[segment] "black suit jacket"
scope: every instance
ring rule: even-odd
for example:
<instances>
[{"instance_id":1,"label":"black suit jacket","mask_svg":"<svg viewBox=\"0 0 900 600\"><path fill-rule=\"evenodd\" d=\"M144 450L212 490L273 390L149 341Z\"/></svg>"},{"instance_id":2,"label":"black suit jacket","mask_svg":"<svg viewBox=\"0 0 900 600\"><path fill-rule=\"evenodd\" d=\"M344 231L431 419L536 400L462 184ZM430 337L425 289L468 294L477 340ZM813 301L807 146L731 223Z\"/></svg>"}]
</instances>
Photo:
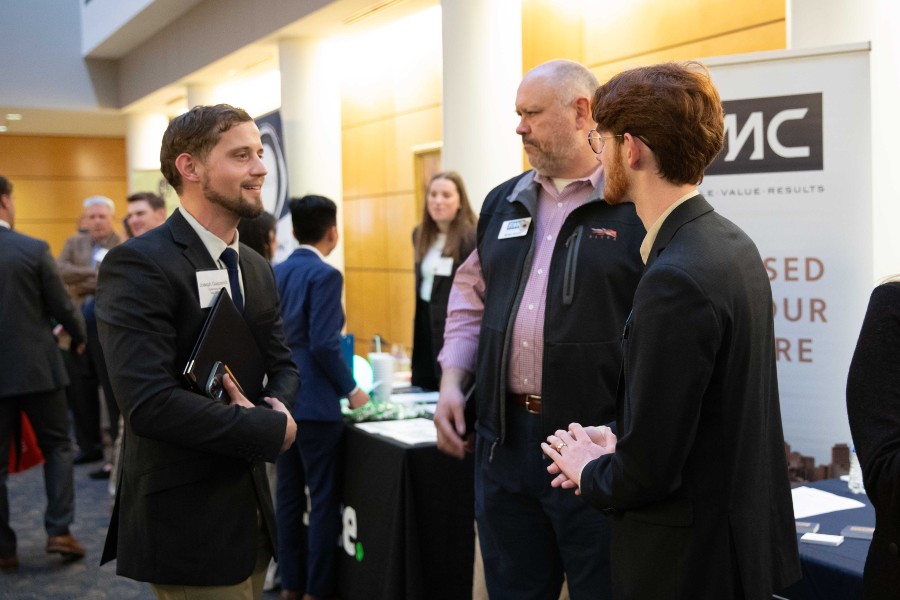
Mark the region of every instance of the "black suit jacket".
<instances>
[{"instance_id":1,"label":"black suit jacket","mask_svg":"<svg viewBox=\"0 0 900 600\"><path fill-rule=\"evenodd\" d=\"M896 599L900 588L900 540L900 363L897 358L900 351L900 282L892 281L876 288L872 293L848 375L846 398L852 436L862 467L866 492L875 509L876 527L869 549L864 573L865 597L870 600Z\"/></svg>"},{"instance_id":2,"label":"black suit jacket","mask_svg":"<svg viewBox=\"0 0 900 600\"><path fill-rule=\"evenodd\" d=\"M73 338L73 346L85 341L84 323L67 293L46 242L0 227L0 334L0 398L36 393L60 389L69 383L65 368L52 331L54 319L63 325Z\"/></svg>"},{"instance_id":3,"label":"black suit jacket","mask_svg":"<svg viewBox=\"0 0 900 600\"><path fill-rule=\"evenodd\" d=\"M275 531L271 498L261 461L276 461L287 423L284 415L263 407L248 409L225 405L189 390L181 375L209 309L199 307L196 271L217 268L206 247L178 210L162 226L111 250L101 265L95 314L115 396L125 417L124 462L102 562L118 557L117 574L139 580L162 584L195 585L230 585L248 578L256 564L258 518L260 514L274 543ZM271 269L262 257L242 245L239 257L245 292L245 317L267 362L268 381L264 395L273 396L290 406L298 385L298 376L284 341L278 298Z\"/></svg>"},{"instance_id":4,"label":"black suit jacket","mask_svg":"<svg viewBox=\"0 0 900 600\"><path fill-rule=\"evenodd\" d=\"M613 586L617 599L763 599L801 577L783 442L776 373L770 284L758 251L746 233L716 213L702 197L694 197L675 209L662 224L635 295L633 311L623 332L623 374L619 384L617 421L619 440L615 453L588 463L582 475L582 494L593 505L616 510L612 545Z\"/></svg>"}]
</instances>

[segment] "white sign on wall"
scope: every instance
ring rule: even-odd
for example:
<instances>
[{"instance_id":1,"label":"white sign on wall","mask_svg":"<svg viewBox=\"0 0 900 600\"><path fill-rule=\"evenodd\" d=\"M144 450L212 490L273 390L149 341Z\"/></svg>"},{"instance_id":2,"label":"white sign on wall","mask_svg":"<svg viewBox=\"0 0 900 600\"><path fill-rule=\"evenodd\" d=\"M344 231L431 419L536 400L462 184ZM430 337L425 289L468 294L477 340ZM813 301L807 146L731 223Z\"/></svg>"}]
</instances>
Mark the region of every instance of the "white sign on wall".
<instances>
[{"instance_id":1,"label":"white sign on wall","mask_svg":"<svg viewBox=\"0 0 900 600\"><path fill-rule=\"evenodd\" d=\"M706 61L721 95L726 113L726 137L724 150L710 168L699 190L718 211L744 229L757 245L764 260L772 285L779 384L785 439L795 451L816 457L817 463L830 463L832 445L851 442L845 403L846 376L873 282L869 54L868 44L828 50L766 52Z\"/></svg>"}]
</instances>

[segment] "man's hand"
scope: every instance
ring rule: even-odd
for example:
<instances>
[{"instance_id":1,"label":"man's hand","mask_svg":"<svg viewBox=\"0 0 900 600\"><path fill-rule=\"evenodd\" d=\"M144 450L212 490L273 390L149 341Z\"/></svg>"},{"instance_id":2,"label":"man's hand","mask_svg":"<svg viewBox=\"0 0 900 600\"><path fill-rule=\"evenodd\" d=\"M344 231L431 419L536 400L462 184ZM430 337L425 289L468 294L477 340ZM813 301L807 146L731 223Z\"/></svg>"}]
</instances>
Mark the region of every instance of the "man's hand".
<instances>
[{"instance_id":1,"label":"man's hand","mask_svg":"<svg viewBox=\"0 0 900 600\"><path fill-rule=\"evenodd\" d=\"M438 449L451 456L461 459L465 457L466 452L472 452L472 433L466 431L464 412L466 399L463 390L471 378L471 374L464 370L456 368L450 368L443 371L441 381L439 398L433 419L436 428Z\"/></svg>"},{"instance_id":2,"label":"man's hand","mask_svg":"<svg viewBox=\"0 0 900 600\"><path fill-rule=\"evenodd\" d=\"M617 438L607 426L583 427L577 423L571 423L568 431L559 430L553 435L548 436L547 442L541 444L543 452L555 462L547 468L549 473L558 475L551 482L551 487L561 487L565 489L579 488L581 472L587 463L603 455L615 452ZM580 489L576 489L576 494L580 494Z\"/></svg>"},{"instance_id":3,"label":"man's hand","mask_svg":"<svg viewBox=\"0 0 900 600\"><path fill-rule=\"evenodd\" d=\"M282 402L276 398L270 397L264 397L263 400L269 404L272 409L282 413L287 417L287 426L285 431L283 443L281 449L281 453L287 451L293 444L296 438L298 427L290 412Z\"/></svg>"},{"instance_id":4,"label":"man's hand","mask_svg":"<svg viewBox=\"0 0 900 600\"><path fill-rule=\"evenodd\" d=\"M270 397L264 397L263 399L272 409L282 413L287 417L287 423L283 443L280 452L283 453L294 443L297 432L297 426L290 412L281 401L276 398ZM243 395L229 375L225 374L222 380L224 389L228 394L230 400L229 404L241 406L250 409L257 407Z\"/></svg>"},{"instance_id":5,"label":"man's hand","mask_svg":"<svg viewBox=\"0 0 900 600\"><path fill-rule=\"evenodd\" d=\"M255 405L246 398L241 392L237 385L233 380L230 375L226 373L222 378L222 384L230 400L229 404L241 406L245 408L255 408Z\"/></svg>"},{"instance_id":6,"label":"man's hand","mask_svg":"<svg viewBox=\"0 0 900 600\"><path fill-rule=\"evenodd\" d=\"M349 405L351 409L356 409L361 407L371 400L370 396L364 391L358 387L348 396Z\"/></svg>"}]
</instances>

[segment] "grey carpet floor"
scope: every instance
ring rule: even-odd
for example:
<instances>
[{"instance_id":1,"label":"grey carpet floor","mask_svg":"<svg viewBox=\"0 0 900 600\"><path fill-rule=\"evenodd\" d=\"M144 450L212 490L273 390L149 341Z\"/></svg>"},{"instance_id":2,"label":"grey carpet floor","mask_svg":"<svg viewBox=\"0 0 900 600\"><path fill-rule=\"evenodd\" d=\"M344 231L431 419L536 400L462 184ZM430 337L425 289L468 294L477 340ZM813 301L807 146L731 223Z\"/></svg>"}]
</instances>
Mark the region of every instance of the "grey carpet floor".
<instances>
[{"instance_id":1,"label":"grey carpet floor","mask_svg":"<svg viewBox=\"0 0 900 600\"><path fill-rule=\"evenodd\" d=\"M10 523L18 536L18 553L21 565L19 571L14 573L0 574L0 600L153 600L155 596L147 584L116 576L114 562L100 567L99 562L107 530L112 501L107 492L107 481L90 480L88 474L99 467L101 463L75 466L76 517L71 532L86 548L87 556L82 560L66 562L57 555L46 555L46 534L43 527L43 513L46 504L42 468L37 467L23 473L10 475L7 483L10 502ZM264 596L266 600L275 600L278 596L277 592L267 592Z\"/></svg>"}]
</instances>

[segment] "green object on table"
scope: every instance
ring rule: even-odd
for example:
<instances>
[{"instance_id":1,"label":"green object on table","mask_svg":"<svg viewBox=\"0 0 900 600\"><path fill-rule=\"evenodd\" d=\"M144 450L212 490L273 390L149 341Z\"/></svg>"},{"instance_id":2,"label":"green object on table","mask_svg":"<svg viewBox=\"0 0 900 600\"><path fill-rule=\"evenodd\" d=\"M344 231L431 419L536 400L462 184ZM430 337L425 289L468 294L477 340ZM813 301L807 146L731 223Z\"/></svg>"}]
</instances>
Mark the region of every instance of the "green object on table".
<instances>
[{"instance_id":1,"label":"green object on table","mask_svg":"<svg viewBox=\"0 0 900 600\"><path fill-rule=\"evenodd\" d=\"M358 409L350 409L346 403L342 403L342 414L345 422L355 423L371 421L379 421L408 419L420 417L426 414L422 407L417 405L411 405L388 402L374 402L370 401Z\"/></svg>"}]
</instances>

